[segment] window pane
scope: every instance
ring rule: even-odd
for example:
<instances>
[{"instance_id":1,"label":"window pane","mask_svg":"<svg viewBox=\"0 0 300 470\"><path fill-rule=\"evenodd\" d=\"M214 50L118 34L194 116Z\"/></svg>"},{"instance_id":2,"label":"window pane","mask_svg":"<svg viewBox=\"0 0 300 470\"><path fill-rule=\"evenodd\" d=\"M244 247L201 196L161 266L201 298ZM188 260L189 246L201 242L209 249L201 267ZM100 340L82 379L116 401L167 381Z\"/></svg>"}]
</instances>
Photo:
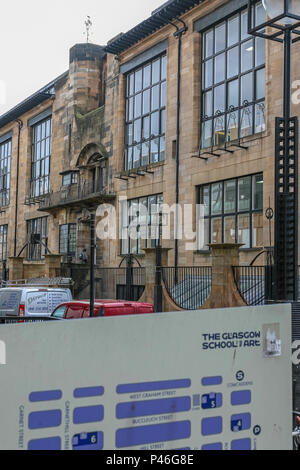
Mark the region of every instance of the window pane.
<instances>
[{"instance_id":1,"label":"window pane","mask_svg":"<svg viewBox=\"0 0 300 470\"><path fill-rule=\"evenodd\" d=\"M165 126L166 112L167 111L163 110L161 112L161 127L160 132L161 134L165 134Z\"/></svg>"},{"instance_id":2,"label":"window pane","mask_svg":"<svg viewBox=\"0 0 300 470\"><path fill-rule=\"evenodd\" d=\"M127 145L132 145L133 139L133 126L132 124L128 124L127 127L127 135L126 139Z\"/></svg>"},{"instance_id":3,"label":"window pane","mask_svg":"<svg viewBox=\"0 0 300 470\"><path fill-rule=\"evenodd\" d=\"M152 108L151 106L152 111L157 109L159 108L159 104L160 98L159 100L160 92L160 87L159 85L152 87Z\"/></svg>"},{"instance_id":4,"label":"window pane","mask_svg":"<svg viewBox=\"0 0 300 470\"><path fill-rule=\"evenodd\" d=\"M135 96L135 113L134 117L136 118L140 116L141 116L141 110L142 98L142 94L140 93Z\"/></svg>"},{"instance_id":5,"label":"window pane","mask_svg":"<svg viewBox=\"0 0 300 470\"><path fill-rule=\"evenodd\" d=\"M249 74L243 76L241 80L241 105L245 105L244 104L246 100L250 104L253 100L253 73L249 73Z\"/></svg>"},{"instance_id":6,"label":"window pane","mask_svg":"<svg viewBox=\"0 0 300 470\"><path fill-rule=\"evenodd\" d=\"M166 105L166 82L163 82L161 85L161 102L160 106L163 107L167 106Z\"/></svg>"},{"instance_id":7,"label":"window pane","mask_svg":"<svg viewBox=\"0 0 300 470\"><path fill-rule=\"evenodd\" d=\"M141 119L139 119L134 122L134 142L135 142L139 143L141 140Z\"/></svg>"},{"instance_id":8,"label":"window pane","mask_svg":"<svg viewBox=\"0 0 300 470\"><path fill-rule=\"evenodd\" d=\"M207 216L210 214L210 187L208 186L206 186L201 188L200 200L200 204L204 205L204 215Z\"/></svg>"},{"instance_id":9,"label":"window pane","mask_svg":"<svg viewBox=\"0 0 300 470\"><path fill-rule=\"evenodd\" d=\"M211 30L204 34L205 58L206 57L210 57L213 53L213 30Z\"/></svg>"},{"instance_id":10,"label":"window pane","mask_svg":"<svg viewBox=\"0 0 300 470\"><path fill-rule=\"evenodd\" d=\"M255 175L253 178L253 210L262 210L263 208L263 175Z\"/></svg>"},{"instance_id":11,"label":"window pane","mask_svg":"<svg viewBox=\"0 0 300 470\"><path fill-rule=\"evenodd\" d=\"M150 117L148 116L144 118L143 119L143 137L144 139L148 139L150 136Z\"/></svg>"},{"instance_id":12,"label":"window pane","mask_svg":"<svg viewBox=\"0 0 300 470\"><path fill-rule=\"evenodd\" d=\"M214 75L215 79L215 83L218 83L224 81L226 77L225 76L225 55L224 53L215 57L215 73Z\"/></svg>"},{"instance_id":13,"label":"window pane","mask_svg":"<svg viewBox=\"0 0 300 470\"><path fill-rule=\"evenodd\" d=\"M258 100L264 98L265 98L265 68L261 69L256 72L256 100Z\"/></svg>"},{"instance_id":14,"label":"window pane","mask_svg":"<svg viewBox=\"0 0 300 470\"><path fill-rule=\"evenodd\" d=\"M142 144L142 165L145 165L149 164L149 149L150 147L149 142L147 142Z\"/></svg>"},{"instance_id":15,"label":"window pane","mask_svg":"<svg viewBox=\"0 0 300 470\"><path fill-rule=\"evenodd\" d=\"M249 37L250 37L248 33L248 16L247 11L246 11L241 14L241 39L243 40Z\"/></svg>"},{"instance_id":16,"label":"window pane","mask_svg":"<svg viewBox=\"0 0 300 470\"><path fill-rule=\"evenodd\" d=\"M249 107L243 108L241 112L241 126L240 133L241 137L245 137L253 134L253 107L251 106Z\"/></svg>"},{"instance_id":17,"label":"window pane","mask_svg":"<svg viewBox=\"0 0 300 470\"><path fill-rule=\"evenodd\" d=\"M161 60L162 61L161 68L162 66L161 75L161 79L164 80L166 79L167 73L167 57L165 56L163 56Z\"/></svg>"},{"instance_id":18,"label":"window pane","mask_svg":"<svg viewBox=\"0 0 300 470\"><path fill-rule=\"evenodd\" d=\"M150 88L143 93L143 114L146 114L150 112Z\"/></svg>"},{"instance_id":19,"label":"window pane","mask_svg":"<svg viewBox=\"0 0 300 470\"><path fill-rule=\"evenodd\" d=\"M165 137L161 137L160 140L160 157L159 159L160 161L164 161L165 159Z\"/></svg>"},{"instance_id":20,"label":"window pane","mask_svg":"<svg viewBox=\"0 0 300 470\"><path fill-rule=\"evenodd\" d=\"M222 211L222 183L217 183L212 185L212 190L211 197L212 201L211 202L211 213L214 214L220 214Z\"/></svg>"},{"instance_id":21,"label":"window pane","mask_svg":"<svg viewBox=\"0 0 300 470\"><path fill-rule=\"evenodd\" d=\"M159 112L154 112L156 113L152 113L151 118L151 134L152 136L156 136L159 135Z\"/></svg>"},{"instance_id":22,"label":"window pane","mask_svg":"<svg viewBox=\"0 0 300 470\"><path fill-rule=\"evenodd\" d=\"M226 181L224 184L224 212L227 213L231 213L235 212L236 208L236 183L235 179L230 181Z\"/></svg>"},{"instance_id":23,"label":"window pane","mask_svg":"<svg viewBox=\"0 0 300 470\"><path fill-rule=\"evenodd\" d=\"M204 87L207 88L211 87L212 86L213 76L213 60L211 59L207 61L204 66L205 70L205 83Z\"/></svg>"},{"instance_id":24,"label":"window pane","mask_svg":"<svg viewBox=\"0 0 300 470\"><path fill-rule=\"evenodd\" d=\"M150 163L155 163L159 161L159 139L153 139L151 142L151 150L150 159Z\"/></svg>"},{"instance_id":25,"label":"window pane","mask_svg":"<svg viewBox=\"0 0 300 470\"><path fill-rule=\"evenodd\" d=\"M239 81L237 80L235 80L228 83L228 109L232 106L235 108L239 106Z\"/></svg>"},{"instance_id":26,"label":"window pane","mask_svg":"<svg viewBox=\"0 0 300 470\"><path fill-rule=\"evenodd\" d=\"M256 41L255 50L255 67L265 64L266 48L266 44L264 39L262 38L258 38L258 37L254 40Z\"/></svg>"},{"instance_id":27,"label":"window pane","mask_svg":"<svg viewBox=\"0 0 300 470\"><path fill-rule=\"evenodd\" d=\"M212 116L212 91L207 91L209 92L204 93L204 116L208 116L208 117Z\"/></svg>"},{"instance_id":28,"label":"window pane","mask_svg":"<svg viewBox=\"0 0 300 470\"><path fill-rule=\"evenodd\" d=\"M241 211L246 211L250 210L250 206L251 198L250 200L251 190L251 177L247 177L243 178L238 179L238 210Z\"/></svg>"},{"instance_id":29,"label":"window pane","mask_svg":"<svg viewBox=\"0 0 300 470\"><path fill-rule=\"evenodd\" d=\"M151 82L151 65L146 65L148 66L144 67L143 76L143 87L146 88L150 86Z\"/></svg>"},{"instance_id":30,"label":"window pane","mask_svg":"<svg viewBox=\"0 0 300 470\"><path fill-rule=\"evenodd\" d=\"M212 144L212 121L210 120L205 122L202 125L202 148L207 148L211 146Z\"/></svg>"},{"instance_id":31,"label":"window pane","mask_svg":"<svg viewBox=\"0 0 300 470\"><path fill-rule=\"evenodd\" d=\"M224 116L219 116L215 118L214 122L215 129L214 127L215 135L215 145L222 146L224 146L225 142L225 116L223 115Z\"/></svg>"},{"instance_id":32,"label":"window pane","mask_svg":"<svg viewBox=\"0 0 300 470\"><path fill-rule=\"evenodd\" d=\"M140 166L140 145L136 145L138 146L133 147L133 168L138 168L136 167Z\"/></svg>"},{"instance_id":33,"label":"window pane","mask_svg":"<svg viewBox=\"0 0 300 470\"><path fill-rule=\"evenodd\" d=\"M215 244L219 244L222 243L222 218L213 218L211 221L211 243Z\"/></svg>"},{"instance_id":34,"label":"window pane","mask_svg":"<svg viewBox=\"0 0 300 470\"><path fill-rule=\"evenodd\" d=\"M264 102L257 104L255 107L255 132L257 133L264 132L266 128L265 113L265 103Z\"/></svg>"},{"instance_id":35,"label":"window pane","mask_svg":"<svg viewBox=\"0 0 300 470\"><path fill-rule=\"evenodd\" d=\"M235 47L235 48L229 50L227 54L227 78L230 78L238 75L239 73L239 47Z\"/></svg>"},{"instance_id":36,"label":"window pane","mask_svg":"<svg viewBox=\"0 0 300 470\"><path fill-rule=\"evenodd\" d=\"M239 40L239 15L237 15L229 20L228 23L228 47L232 46L232 45L237 43Z\"/></svg>"},{"instance_id":37,"label":"window pane","mask_svg":"<svg viewBox=\"0 0 300 470\"><path fill-rule=\"evenodd\" d=\"M241 49L241 71L242 73L247 71L253 68L253 57L254 51L253 40L251 40L244 43L242 44Z\"/></svg>"},{"instance_id":38,"label":"window pane","mask_svg":"<svg viewBox=\"0 0 300 470\"><path fill-rule=\"evenodd\" d=\"M252 219L252 228L253 226L252 235L252 243L253 247L262 247L264 246L263 237L263 214L261 213L256 213L258 214L253 214Z\"/></svg>"},{"instance_id":39,"label":"window pane","mask_svg":"<svg viewBox=\"0 0 300 470\"><path fill-rule=\"evenodd\" d=\"M232 217L225 217L224 220L224 243L236 243L236 220L235 216L230 216Z\"/></svg>"},{"instance_id":40,"label":"window pane","mask_svg":"<svg viewBox=\"0 0 300 470\"><path fill-rule=\"evenodd\" d=\"M152 84L157 83L160 79L160 58L152 63Z\"/></svg>"},{"instance_id":41,"label":"window pane","mask_svg":"<svg viewBox=\"0 0 300 470\"><path fill-rule=\"evenodd\" d=\"M225 110L225 85L220 85L214 89L214 113L218 112L216 111L224 112Z\"/></svg>"},{"instance_id":42,"label":"window pane","mask_svg":"<svg viewBox=\"0 0 300 470\"><path fill-rule=\"evenodd\" d=\"M226 45L226 38L225 33L226 29L225 27L225 23L223 23L215 28L215 53L219 52L225 49Z\"/></svg>"},{"instance_id":43,"label":"window pane","mask_svg":"<svg viewBox=\"0 0 300 470\"><path fill-rule=\"evenodd\" d=\"M238 140L239 134L238 122L239 123L238 111L233 111L228 114L227 125L227 140L230 141Z\"/></svg>"},{"instance_id":44,"label":"window pane","mask_svg":"<svg viewBox=\"0 0 300 470\"><path fill-rule=\"evenodd\" d=\"M141 91L142 87L142 68L135 73L135 93Z\"/></svg>"},{"instance_id":45,"label":"window pane","mask_svg":"<svg viewBox=\"0 0 300 470\"><path fill-rule=\"evenodd\" d=\"M249 215L240 215L238 218L238 243L245 245L241 248L250 248L250 219Z\"/></svg>"}]
</instances>

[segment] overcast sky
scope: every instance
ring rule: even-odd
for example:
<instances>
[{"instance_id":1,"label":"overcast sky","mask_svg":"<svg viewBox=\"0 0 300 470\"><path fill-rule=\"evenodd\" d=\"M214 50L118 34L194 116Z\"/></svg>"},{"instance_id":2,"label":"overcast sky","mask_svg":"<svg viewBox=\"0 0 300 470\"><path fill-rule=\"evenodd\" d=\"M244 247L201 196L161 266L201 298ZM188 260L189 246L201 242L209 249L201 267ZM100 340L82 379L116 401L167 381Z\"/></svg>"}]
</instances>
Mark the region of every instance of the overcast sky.
<instances>
[{"instance_id":1,"label":"overcast sky","mask_svg":"<svg viewBox=\"0 0 300 470\"><path fill-rule=\"evenodd\" d=\"M68 69L69 48L78 43L85 42L84 30L84 21L89 14L93 22L91 42L98 44L105 45L108 41L121 32L125 32L148 17L154 9L162 4L165 0L52 0L48 1L34 0L5 1L1 6L0 34L0 115L8 110Z\"/></svg>"}]
</instances>

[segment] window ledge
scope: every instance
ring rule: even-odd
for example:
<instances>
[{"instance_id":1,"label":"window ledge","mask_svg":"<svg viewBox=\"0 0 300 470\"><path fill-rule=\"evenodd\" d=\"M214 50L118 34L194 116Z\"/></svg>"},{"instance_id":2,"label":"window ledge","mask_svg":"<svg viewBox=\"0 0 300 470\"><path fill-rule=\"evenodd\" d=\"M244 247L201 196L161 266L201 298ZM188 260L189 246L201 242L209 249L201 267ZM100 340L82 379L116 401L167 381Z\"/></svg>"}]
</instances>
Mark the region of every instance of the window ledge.
<instances>
[{"instance_id":1,"label":"window ledge","mask_svg":"<svg viewBox=\"0 0 300 470\"><path fill-rule=\"evenodd\" d=\"M253 248L240 248L239 251L242 252L259 252L265 249L262 247L255 247ZM211 255L211 250L197 250L193 252L196 255Z\"/></svg>"}]
</instances>

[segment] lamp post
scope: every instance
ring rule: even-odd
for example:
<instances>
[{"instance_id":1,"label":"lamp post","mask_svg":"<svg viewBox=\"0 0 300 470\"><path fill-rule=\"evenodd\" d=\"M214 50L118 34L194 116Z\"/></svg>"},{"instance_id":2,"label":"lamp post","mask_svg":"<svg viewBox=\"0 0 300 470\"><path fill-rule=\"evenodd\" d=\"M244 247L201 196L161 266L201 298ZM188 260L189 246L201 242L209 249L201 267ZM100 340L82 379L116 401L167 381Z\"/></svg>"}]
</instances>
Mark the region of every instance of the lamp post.
<instances>
[{"instance_id":1,"label":"lamp post","mask_svg":"<svg viewBox=\"0 0 300 470\"><path fill-rule=\"evenodd\" d=\"M300 0L262 0L248 0L248 34L282 43L284 48L284 57L283 116L276 118L275 144L275 248L274 252L276 292L276 300L283 300L294 301L298 299L298 117L291 117L291 62L292 44L300 40ZM266 21L261 21L262 17Z\"/></svg>"}]
</instances>

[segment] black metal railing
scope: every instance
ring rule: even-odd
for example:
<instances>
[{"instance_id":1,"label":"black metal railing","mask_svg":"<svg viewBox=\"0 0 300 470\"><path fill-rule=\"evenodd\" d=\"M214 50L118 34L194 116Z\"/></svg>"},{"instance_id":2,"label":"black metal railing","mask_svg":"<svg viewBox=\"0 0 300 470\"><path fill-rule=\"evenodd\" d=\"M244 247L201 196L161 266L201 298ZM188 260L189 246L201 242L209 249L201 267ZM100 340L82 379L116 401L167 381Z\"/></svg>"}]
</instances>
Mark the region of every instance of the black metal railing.
<instances>
[{"instance_id":1,"label":"black metal railing","mask_svg":"<svg viewBox=\"0 0 300 470\"><path fill-rule=\"evenodd\" d=\"M43 196L39 203L39 210L45 210L48 208L75 203L78 201L87 200L93 198L98 197L114 198L116 194L112 193L107 187L98 188L93 182L83 182L85 183L70 185L71 186L62 187L60 191Z\"/></svg>"},{"instance_id":2,"label":"black metal railing","mask_svg":"<svg viewBox=\"0 0 300 470\"><path fill-rule=\"evenodd\" d=\"M185 310L195 310L202 306L210 294L212 283L212 271L211 267L205 266L198 267L165 267L161 268L162 272L162 278L167 291L169 295L176 305Z\"/></svg>"},{"instance_id":3,"label":"black metal railing","mask_svg":"<svg viewBox=\"0 0 300 470\"><path fill-rule=\"evenodd\" d=\"M235 278L236 285L240 293L244 298L248 305L263 305L274 298L274 266L233 266L234 280Z\"/></svg>"}]
</instances>

